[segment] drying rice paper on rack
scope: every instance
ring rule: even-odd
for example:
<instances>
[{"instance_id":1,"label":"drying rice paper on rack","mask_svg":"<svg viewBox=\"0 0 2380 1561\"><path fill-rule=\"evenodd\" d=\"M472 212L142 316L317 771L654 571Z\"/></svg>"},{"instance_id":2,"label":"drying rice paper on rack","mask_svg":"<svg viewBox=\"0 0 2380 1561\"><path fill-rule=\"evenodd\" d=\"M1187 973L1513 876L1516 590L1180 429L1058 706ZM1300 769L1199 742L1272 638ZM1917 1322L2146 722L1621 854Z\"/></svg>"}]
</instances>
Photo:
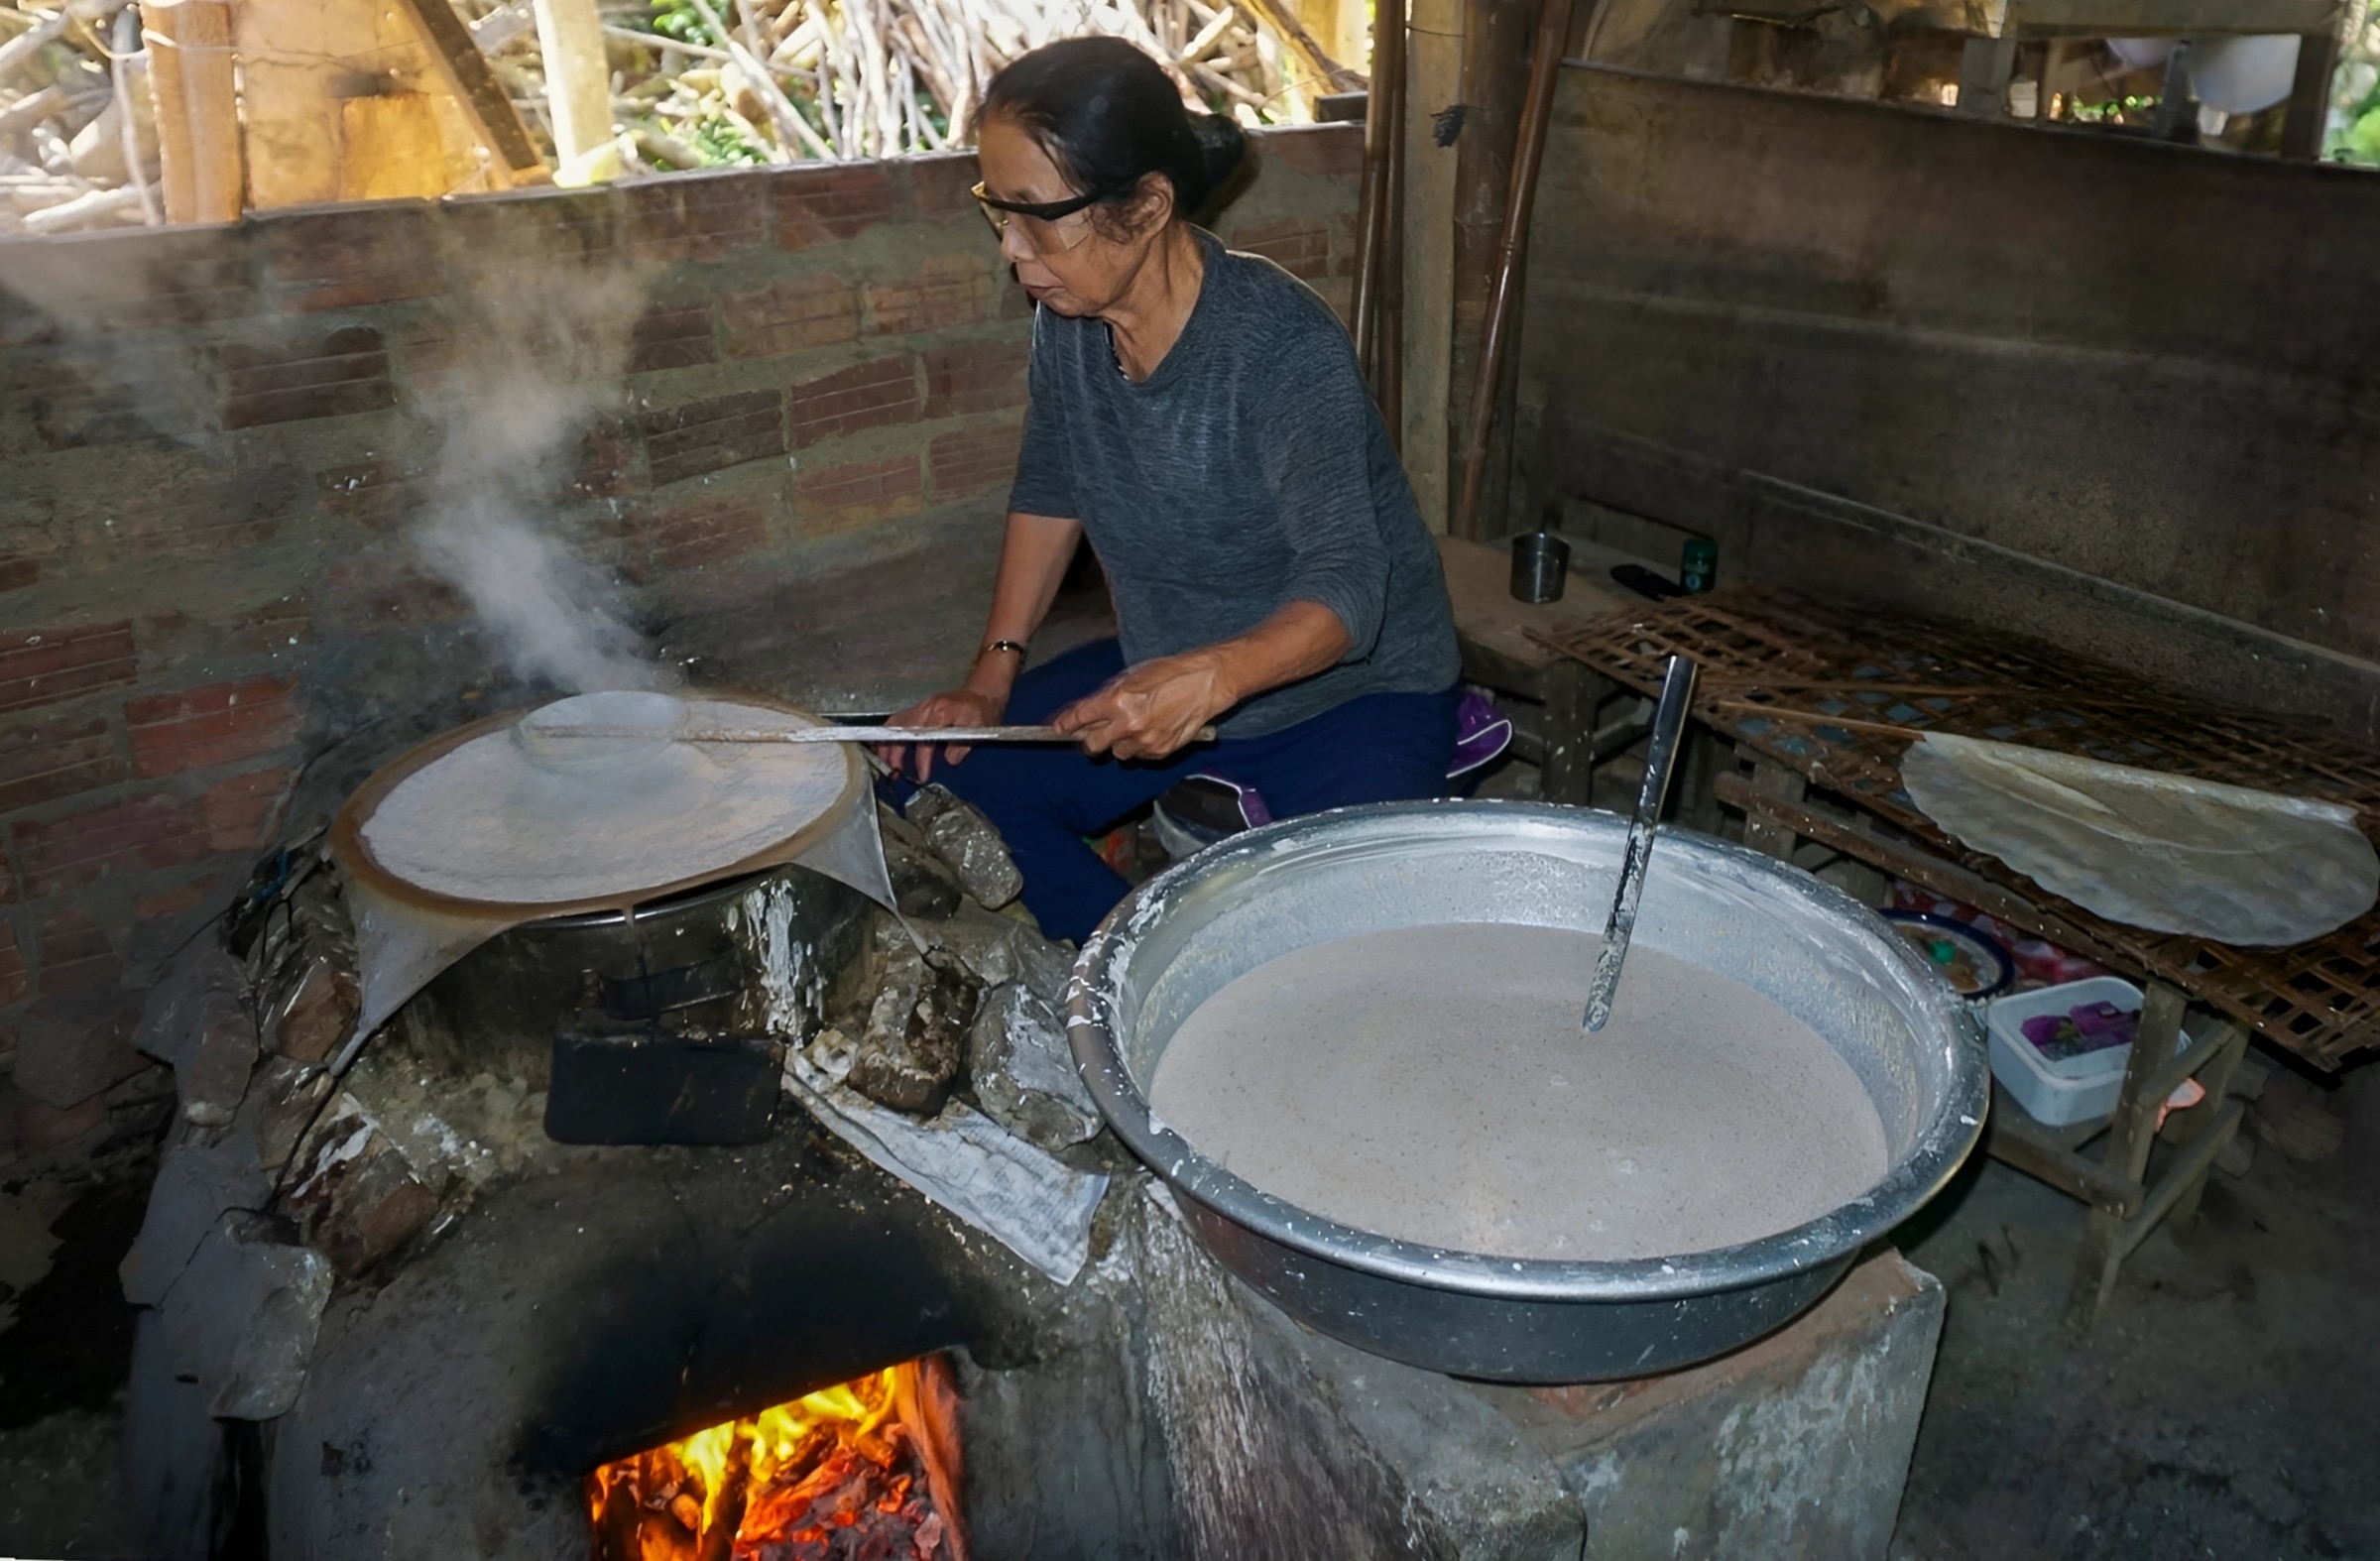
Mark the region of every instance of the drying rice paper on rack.
<instances>
[{"instance_id":1,"label":"drying rice paper on rack","mask_svg":"<svg viewBox=\"0 0 2380 1561\"><path fill-rule=\"evenodd\" d=\"M2350 807L1996 742L1928 733L1902 758L1901 778L1914 804L1960 843L2002 860L2041 887L2112 922L2242 946L2287 946L2322 935L2368 911L2380 895L2380 861Z\"/></svg>"}]
</instances>

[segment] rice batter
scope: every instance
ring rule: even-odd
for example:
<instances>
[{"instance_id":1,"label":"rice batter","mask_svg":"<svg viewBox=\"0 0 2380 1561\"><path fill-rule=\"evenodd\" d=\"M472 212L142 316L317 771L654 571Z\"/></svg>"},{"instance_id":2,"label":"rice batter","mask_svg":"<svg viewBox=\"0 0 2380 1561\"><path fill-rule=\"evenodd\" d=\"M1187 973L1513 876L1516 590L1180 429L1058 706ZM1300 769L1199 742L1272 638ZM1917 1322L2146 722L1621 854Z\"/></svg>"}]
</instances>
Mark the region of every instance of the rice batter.
<instances>
[{"instance_id":1,"label":"rice batter","mask_svg":"<svg viewBox=\"0 0 2380 1561\"><path fill-rule=\"evenodd\" d=\"M1629 952L1609 1026L1591 1036L1580 1022L1601 938L1581 931L1467 922L1391 929L1302 948L1240 976L1191 1013L1162 1056L1149 1094L1154 1113L1199 1149L1257 1187L1338 1222L1402 1240L1498 1257L1607 1261L1708 1251L1787 1230L1853 1198L1879 1181L1888 1163L1881 1119L1852 1071L1817 1033L1748 986L1638 945Z\"/></svg>"}]
</instances>

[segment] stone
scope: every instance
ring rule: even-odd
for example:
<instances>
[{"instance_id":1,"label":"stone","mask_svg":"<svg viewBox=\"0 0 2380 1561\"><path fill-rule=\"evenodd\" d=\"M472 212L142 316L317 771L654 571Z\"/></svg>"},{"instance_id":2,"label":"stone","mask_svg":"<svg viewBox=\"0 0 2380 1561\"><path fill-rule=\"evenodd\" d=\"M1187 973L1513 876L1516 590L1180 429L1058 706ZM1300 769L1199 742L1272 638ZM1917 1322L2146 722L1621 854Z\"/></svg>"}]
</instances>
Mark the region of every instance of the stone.
<instances>
[{"instance_id":1,"label":"stone","mask_svg":"<svg viewBox=\"0 0 2380 1561\"><path fill-rule=\"evenodd\" d=\"M354 972L320 958L305 966L283 1007L268 1013L263 1038L267 1049L283 1057L305 1063L324 1063L348 1035L361 1010L360 982Z\"/></svg>"},{"instance_id":2,"label":"stone","mask_svg":"<svg viewBox=\"0 0 2380 1561\"><path fill-rule=\"evenodd\" d=\"M1017 1136L1052 1152L1089 1140L1101 1130L1102 1120L1074 1065L1058 1013L1040 996L1022 985L1008 985L988 992L970 1031L969 1070L978 1100L987 1115Z\"/></svg>"},{"instance_id":3,"label":"stone","mask_svg":"<svg viewBox=\"0 0 2380 1561\"><path fill-rule=\"evenodd\" d=\"M207 991L193 1006L182 1051L174 1068L182 1120L199 1127L220 1127L231 1123L246 1093L259 1050L256 1025L242 999L218 988Z\"/></svg>"},{"instance_id":4,"label":"stone","mask_svg":"<svg viewBox=\"0 0 2380 1561\"><path fill-rule=\"evenodd\" d=\"M996 910L1015 900L1022 893L1022 879L997 828L980 811L939 784L918 786L903 810L908 821L920 828L934 851L954 872L966 894L985 908Z\"/></svg>"},{"instance_id":5,"label":"stone","mask_svg":"<svg viewBox=\"0 0 2380 1561\"><path fill-rule=\"evenodd\" d=\"M333 1086L324 1067L278 1056L267 1058L251 1079L248 1091L234 1120L233 1136L245 1138L252 1145L257 1163L269 1175L280 1173Z\"/></svg>"},{"instance_id":6,"label":"stone","mask_svg":"<svg viewBox=\"0 0 2380 1561\"><path fill-rule=\"evenodd\" d=\"M303 1383L321 1317L335 1282L330 1264L318 1252L273 1239L272 1221L230 1212L206 1235L187 1266L158 1307L169 1359L178 1380L196 1382L206 1393L207 1413L216 1418L269 1420L288 1411Z\"/></svg>"},{"instance_id":7,"label":"stone","mask_svg":"<svg viewBox=\"0 0 2380 1561\"><path fill-rule=\"evenodd\" d=\"M206 1236L227 1210L253 1211L266 1208L273 1187L243 1143L236 1141L216 1147L187 1142L172 1145L161 1158L141 1232L118 1267L126 1299L136 1305L154 1305L165 1297Z\"/></svg>"},{"instance_id":8,"label":"stone","mask_svg":"<svg viewBox=\"0 0 2380 1561\"><path fill-rule=\"evenodd\" d=\"M1638 1381L1537 1389L1474 1386L1560 1468L1586 1510L1589 1561L1646 1556L1696 1558L1884 1558L1894 1527L1939 1341L1945 1302L1941 1284L1888 1248L1857 1265L1812 1310L1759 1341L1701 1366Z\"/></svg>"},{"instance_id":9,"label":"stone","mask_svg":"<svg viewBox=\"0 0 2380 1561\"><path fill-rule=\"evenodd\" d=\"M1103 1263L1100 1281L1130 1287L1129 1305L1146 1321L1147 1389L1160 1432L1187 1555L1221 1557L1429 1558L1433 1561L1531 1561L1579 1557L1586 1532L1579 1502L1554 1463L1461 1381L1380 1359L1304 1330L1229 1276L1164 1204L1142 1196L1127 1216L1130 1264L1124 1274Z\"/></svg>"},{"instance_id":10,"label":"stone","mask_svg":"<svg viewBox=\"0 0 2380 1561\"><path fill-rule=\"evenodd\" d=\"M1073 956L1067 947L1044 938L1031 925L1012 914L987 910L971 902L962 902L951 917L922 930L931 942L949 951L988 987L1020 983L1052 1004L1061 1002L1072 972Z\"/></svg>"},{"instance_id":11,"label":"stone","mask_svg":"<svg viewBox=\"0 0 2380 1561\"><path fill-rule=\"evenodd\" d=\"M948 918L964 900L964 889L955 872L932 847L923 832L888 808L879 806L879 816L888 871L896 905L903 914L937 921Z\"/></svg>"},{"instance_id":12,"label":"stone","mask_svg":"<svg viewBox=\"0 0 2380 1561\"><path fill-rule=\"evenodd\" d=\"M416 1175L402 1149L354 1098L341 1092L298 1152L297 1179L285 1202L306 1244L322 1252L342 1276L358 1277L398 1248L436 1213L438 1199Z\"/></svg>"},{"instance_id":13,"label":"stone","mask_svg":"<svg viewBox=\"0 0 2380 1561\"><path fill-rule=\"evenodd\" d=\"M210 1008L227 995L236 1000L247 990L246 969L210 936L201 936L174 959L148 997L133 1035L134 1049L178 1068L204 1029Z\"/></svg>"},{"instance_id":14,"label":"stone","mask_svg":"<svg viewBox=\"0 0 2380 1561\"><path fill-rule=\"evenodd\" d=\"M885 977L856 1045L846 1083L879 1104L927 1117L939 1111L960 1068L967 1026L975 1014L979 985L946 953L921 954L913 948L898 948L887 957Z\"/></svg>"}]
</instances>

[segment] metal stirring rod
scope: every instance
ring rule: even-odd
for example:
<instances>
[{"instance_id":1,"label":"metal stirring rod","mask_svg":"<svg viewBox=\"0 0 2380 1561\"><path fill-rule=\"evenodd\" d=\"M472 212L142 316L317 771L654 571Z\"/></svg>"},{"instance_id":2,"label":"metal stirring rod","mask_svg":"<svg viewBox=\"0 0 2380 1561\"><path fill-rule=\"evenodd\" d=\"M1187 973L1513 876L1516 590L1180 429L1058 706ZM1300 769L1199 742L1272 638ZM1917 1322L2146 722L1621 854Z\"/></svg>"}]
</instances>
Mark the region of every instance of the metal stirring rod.
<instances>
[{"instance_id":1,"label":"metal stirring rod","mask_svg":"<svg viewBox=\"0 0 2380 1561\"><path fill-rule=\"evenodd\" d=\"M1653 840L1673 772L1698 670L1691 659L1673 654L1668 662L1651 729L1651 736L1640 792L1627 834L1617 888L1595 970L1583 1026L1588 1033L1600 1031L1609 1021L1616 986L1632 934Z\"/></svg>"}]
</instances>

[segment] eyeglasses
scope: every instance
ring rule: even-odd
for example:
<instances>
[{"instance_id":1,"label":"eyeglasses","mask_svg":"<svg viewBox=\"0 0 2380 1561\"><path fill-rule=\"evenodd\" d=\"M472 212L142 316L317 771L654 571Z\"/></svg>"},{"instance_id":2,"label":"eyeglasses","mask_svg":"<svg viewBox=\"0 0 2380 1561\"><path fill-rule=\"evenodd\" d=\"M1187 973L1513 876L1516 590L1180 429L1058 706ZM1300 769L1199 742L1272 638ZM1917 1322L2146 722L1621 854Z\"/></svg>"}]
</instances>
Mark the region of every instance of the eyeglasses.
<instances>
[{"instance_id":1,"label":"eyeglasses","mask_svg":"<svg viewBox=\"0 0 2380 1561\"><path fill-rule=\"evenodd\" d=\"M1079 244L1092 228L1086 209L1106 197L1098 191L1060 201L1039 203L1002 200L990 194L984 182L979 182L970 190L995 234L1004 240L1012 225L1028 248L1042 254L1065 252Z\"/></svg>"}]
</instances>

